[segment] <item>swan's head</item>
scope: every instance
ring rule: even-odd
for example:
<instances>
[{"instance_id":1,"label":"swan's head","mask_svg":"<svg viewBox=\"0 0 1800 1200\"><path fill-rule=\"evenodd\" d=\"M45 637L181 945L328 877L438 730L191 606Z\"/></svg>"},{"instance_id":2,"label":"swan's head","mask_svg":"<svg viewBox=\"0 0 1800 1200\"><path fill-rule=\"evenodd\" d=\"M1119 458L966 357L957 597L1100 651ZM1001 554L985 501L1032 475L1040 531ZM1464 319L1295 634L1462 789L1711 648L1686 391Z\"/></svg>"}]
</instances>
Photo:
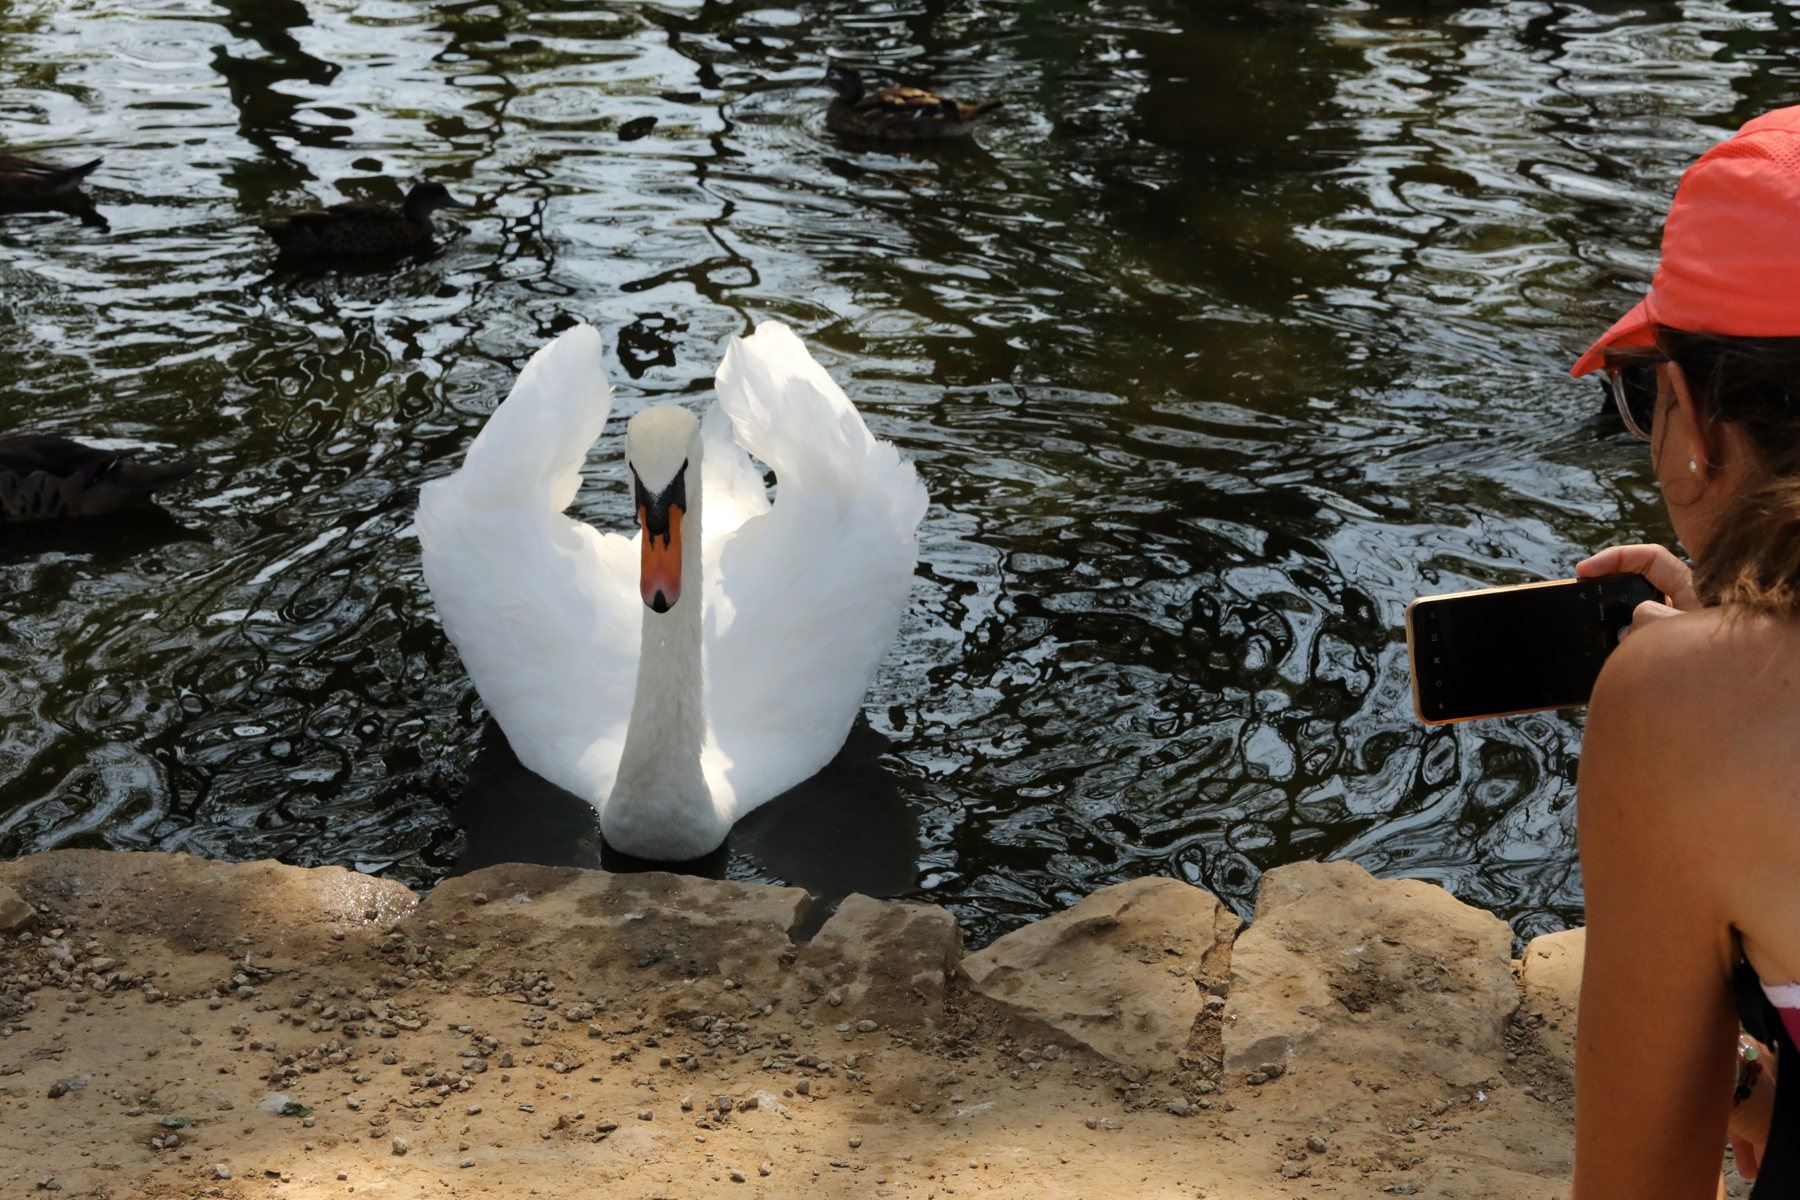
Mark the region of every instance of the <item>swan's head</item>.
<instances>
[{"instance_id":1,"label":"swan's head","mask_svg":"<svg viewBox=\"0 0 1800 1200\"><path fill-rule=\"evenodd\" d=\"M682 580L682 524L690 509L688 495L690 466L699 463L699 423L689 410L676 406L656 405L639 412L628 422L626 454L642 538L640 589L645 604L658 614L670 611L680 599ZM698 488L697 477L690 482Z\"/></svg>"}]
</instances>

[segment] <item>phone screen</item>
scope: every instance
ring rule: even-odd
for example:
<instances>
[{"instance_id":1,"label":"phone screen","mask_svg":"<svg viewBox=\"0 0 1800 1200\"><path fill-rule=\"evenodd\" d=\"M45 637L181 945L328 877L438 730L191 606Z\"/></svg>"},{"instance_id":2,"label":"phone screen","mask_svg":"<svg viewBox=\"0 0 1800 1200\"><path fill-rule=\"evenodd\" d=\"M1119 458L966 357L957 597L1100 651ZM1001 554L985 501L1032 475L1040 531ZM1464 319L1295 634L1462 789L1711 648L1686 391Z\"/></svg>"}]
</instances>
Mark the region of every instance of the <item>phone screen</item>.
<instances>
[{"instance_id":1,"label":"phone screen","mask_svg":"<svg viewBox=\"0 0 1800 1200\"><path fill-rule=\"evenodd\" d=\"M1419 720L1432 724L1586 704L1602 666L1639 603L1661 599L1661 594L1639 574L1474 591L1415 600L1407 607L1406 618L1415 707Z\"/></svg>"}]
</instances>

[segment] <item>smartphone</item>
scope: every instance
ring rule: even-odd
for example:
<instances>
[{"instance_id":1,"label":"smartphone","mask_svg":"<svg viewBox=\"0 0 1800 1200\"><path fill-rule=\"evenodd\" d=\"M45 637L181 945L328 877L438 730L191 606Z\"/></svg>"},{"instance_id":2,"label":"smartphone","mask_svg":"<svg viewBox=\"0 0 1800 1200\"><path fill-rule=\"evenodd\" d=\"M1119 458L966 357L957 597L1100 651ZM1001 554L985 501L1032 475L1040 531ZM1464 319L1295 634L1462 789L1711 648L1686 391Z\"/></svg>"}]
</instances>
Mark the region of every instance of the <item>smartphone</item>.
<instances>
[{"instance_id":1,"label":"smartphone","mask_svg":"<svg viewBox=\"0 0 1800 1200\"><path fill-rule=\"evenodd\" d=\"M1585 705L1601 669L1638 604L1663 597L1641 574L1528 584L1419 598L1407 605L1405 619L1415 713L1422 722L1435 724Z\"/></svg>"}]
</instances>

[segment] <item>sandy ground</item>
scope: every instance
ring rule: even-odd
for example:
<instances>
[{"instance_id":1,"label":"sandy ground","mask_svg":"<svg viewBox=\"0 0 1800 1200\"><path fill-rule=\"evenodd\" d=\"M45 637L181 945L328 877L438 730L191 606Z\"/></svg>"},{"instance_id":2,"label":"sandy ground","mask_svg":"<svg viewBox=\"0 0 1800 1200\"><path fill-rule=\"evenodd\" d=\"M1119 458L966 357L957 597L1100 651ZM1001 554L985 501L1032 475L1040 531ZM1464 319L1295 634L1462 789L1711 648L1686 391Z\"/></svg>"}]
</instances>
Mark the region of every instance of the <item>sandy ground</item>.
<instances>
[{"instance_id":1,"label":"sandy ground","mask_svg":"<svg viewBox=\"0 0 1800 1200\"><path fill-rule=\"evenodd\" d=\"M1304 1195L1563 1196L1572 1142L1568 1079L1523 1010L1487 1080L1420 1079L1337 1046L1258 1085L1231 1074L1196 1056L1206 1031L1162 1071L1106 1059L1078 1045L1059 1045L951 978L903 980L914 999L888 1000L843 961L818 964L786 939L783 921L805 907L799 892L678 879L503 866L447 883L423 903L401 887L349 873L160 856L68 852L0 865L0 875L40 911L0 952L0 1194L259 1197L589 1194L608 1197L805 1196L1271 1197Z\"/></svg>"}]
</instances>

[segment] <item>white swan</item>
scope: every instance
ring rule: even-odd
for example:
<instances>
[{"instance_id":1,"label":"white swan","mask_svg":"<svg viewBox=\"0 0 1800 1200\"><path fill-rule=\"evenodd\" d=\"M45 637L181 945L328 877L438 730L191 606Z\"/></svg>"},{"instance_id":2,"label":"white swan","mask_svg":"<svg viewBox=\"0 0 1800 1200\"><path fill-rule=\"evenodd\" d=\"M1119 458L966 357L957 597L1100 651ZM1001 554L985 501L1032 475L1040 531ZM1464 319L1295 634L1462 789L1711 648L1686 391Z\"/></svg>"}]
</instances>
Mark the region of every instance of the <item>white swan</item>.
<instances>
[{"instance_id":1,"label":"white swan","mask_svg":"<svg viewBox=\"0 0 1800 1200\"><path fill-rule=\"evenodd\" d=\"M686 409L656 405L627 425L627 465L641 527L635 538L604 534L564 514L580 484L579 472L612 407L597 330L578 325L536 353L452 476L423 486L417 520L425 579L445 628L483 698L526 767L596 805L607 843L638 857L678 862L714 851L742 815L820 770L840 748L906 609L917 552L916 531L929 499L912 466L870 433L852 404L788 328L771 321L731 343L717 374L718 402L700 423ZM773 468L779 486L774 504L746 450Z\"/></svg>"}]
</instances>

